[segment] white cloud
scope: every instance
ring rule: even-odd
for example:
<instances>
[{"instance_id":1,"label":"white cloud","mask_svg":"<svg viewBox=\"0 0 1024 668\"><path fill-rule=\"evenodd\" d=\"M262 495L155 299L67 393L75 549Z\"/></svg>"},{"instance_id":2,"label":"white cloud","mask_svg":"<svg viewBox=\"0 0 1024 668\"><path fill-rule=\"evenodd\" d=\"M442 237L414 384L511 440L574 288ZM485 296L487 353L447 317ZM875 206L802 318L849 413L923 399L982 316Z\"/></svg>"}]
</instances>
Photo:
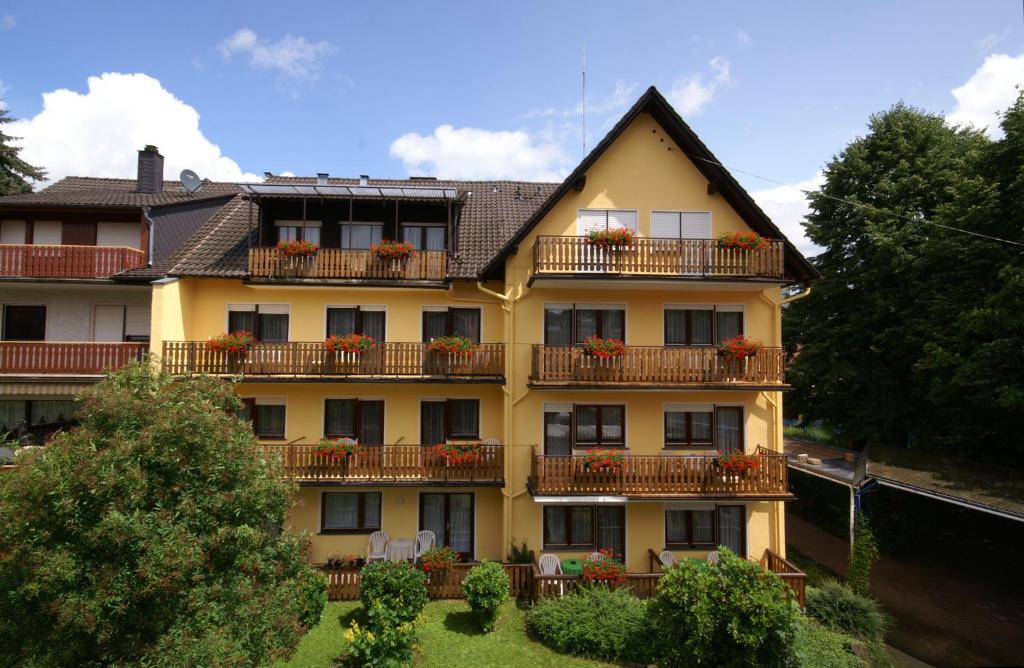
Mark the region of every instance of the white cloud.
<instances>
[{"instance_id":1,"label":"white cloud","mask_svg":"<svg viewBox=\"0 0 1024 668\"><path fill-rule=\"evenodd\" d=\"M1012 105L1019 93L1018 87L1024 83L1024 55L1014 57L1004 54L995 54L987 57L982 64L963 85L953 89L951 92L957 103L953 111L945 117L950 124L969 124L982 129L991 137L997 138L1003 135L997 115Z\"/></svg>"},{"instance_id":2,"label":"white cloud","mask_svg":"<svg viewBox=\"0 0 1024 668\"><path fill-rule=\"evenodd\" d=\"M743 45L748 45L751 43L751 39L748 33L742 29L738 29L736 36L736 43Z\"/></svg>"},{"instance_id":3,"label":"white cloud","mask_svg":"<svg viewBox=\"0 0 1024 668\"><path fill-rule=\"evenodd\" d=\"M200 128L198 112L163 88L158 80L144 74L107 73L88 78L88 93L59 89L43 94L43 109L34 117L13 122L5 131L18 139L23 149L20 157L47 170L49 179L56 180L68 175L133 178L136 174L138 150L148 143L158 146L165 157L165 177L176 179L181 169L191 168L205 178L230 181L259 180L257 175L243 172L235 161L223 155L219 147L204 136Z\"/></svg>"},{"instance_id":4,"label":"white cloud","mask_svg":"<svg viewBox=\"0 0 1024 668\"><path fill-rule=\"evenodd\" d=\"M436 128L432 134L424 136L417 133L405 133L390 145L391 156L401 159L408 173L433 175L443 178L468 179L514 179L556 181L565 176L567 157L559 144L535 140L525 130L509 131L492 131L470 127L458 128L446 124Z\"/></svg>"},{"instance_id":5,"label":"white cloud","mask_svg":"<svg viewBox=\"0 0 1024 668\"><path fill-rule=\"evenodd\" d=\"M0 20L0 28L7 30L13 29L16 25L16 20L14 16L10 15L4 15Z\"/></svg>"},{"instance_id":6,"label":"white cloud","mask_svg":"<svg viewBox=\"0 0 1024 668\"><path fill-rule=\"evenodd\" d=\"M250 28L242 28L221 42L218 48L225 58L230 58L234 53L249 54L251 66L278 71L288 77L299 80L316 78L321 66L321 60L336 49L326 41L310 42L303 37L295 37L289 34L276 41L261 38Z\"/></svg>"},{"instance_id":7,"label":"white cloud","mask_svg":"<svg viewBox=\"0 0 1024 668\"><path fill-rule=\"evenodd\" d=\"M812 256L824 250L808 239L801 223L809 211L809 205L805 191L817 190L824 182L824 175L819 173L810 179L792 184L779 186L751 192L751 196L781 230L789 240L793 242L804 255Z\"/></svg>"},{"instance_id":8,"label":"white cloud","mask_svg":"<svg viewBox=\"0 0 1024 668\"><path fill-rule=\"evenodd\" d=\"M733 82L731 75L729 61L720 56L716 56L709 63L712 73L706 80L703 74L693 75L677 80L665 96L682 116L699 114L706 105L711 102L716 92L722 88L731 86Z\"/></svg>"}]
</instances>

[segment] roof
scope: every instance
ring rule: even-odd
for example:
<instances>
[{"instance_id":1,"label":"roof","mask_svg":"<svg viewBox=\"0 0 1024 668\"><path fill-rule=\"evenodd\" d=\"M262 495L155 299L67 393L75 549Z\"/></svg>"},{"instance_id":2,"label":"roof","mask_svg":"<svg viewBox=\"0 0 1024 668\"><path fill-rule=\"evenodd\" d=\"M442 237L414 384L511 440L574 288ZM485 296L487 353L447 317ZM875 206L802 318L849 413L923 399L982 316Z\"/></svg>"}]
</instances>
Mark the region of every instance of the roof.
<instances>
[{"instance_id":1,"label":"roof","mask_svg":"<svg viewBox=\"0 0 1024 668\"><path fill-rule=\"evenodd\" d=\"M798 282L816 279L821 275L785 236L686 123L656 88L651 86L622 118L534 213L518 231L494 256L483 269L484 274L492 272L513 252L526 236L602 155L640 113L649 113L655 118L700 172L707 178L752 229L763 236L783 240L785 248L785 266L789 275Z\"/></svg>"},{"instance_id":2,"label":"roof","mask_svg":"<svg viewBox=\"0 0 1024 668\"><path fill-rule=\"evenodd\" d=\"M84 207L129 208L154 207L228 197L239 192L239 185L232 183L204 181L203 187L196 193L188 193L178 181L165 181L163 193L136 193L136 179L82 177L68 176L37 192L0 197L0 207Z\"/></svg>"},{"instance_id":3,"label":"roof","mask_svg":"<svg viewBox=\"0 0 1024 668\"><path fill-rule=\"evenodd\" d=\"M366 187L385 192L400 189L405 191L424 190L453 191L462 208L455 252L449 264L449 277L457 279L475 279L490 259L524 224L557 187L556 183L515 181L474 181L407 179L370 179ZM248 206L237 196L210 220L191 240L169 272L177 276L199 276L244 277L247 272L247 237L249 226ZM288 186L316 186L316 177L293 177L269 176L267 185ZM327 187L359 187L359 178L329 178Z\"/></svg>"},{"instance_id":4,"label":"roof","mask_svg":"<svg viewBox=\"0 0 1024 668\"><path fill-rule=\"evenodd\" d=\"M351 198L418 200L432 201L443 200L455 200L458 196L458 190L454 188L421 185L411 186L405 185L393 187L327 184L329 185L309 184L262 183L260 184L240 184L242 191L262 198L271 197L290 198L308 196L328 199L333 198L353 199Z\"/></svg>"}]
</instances>

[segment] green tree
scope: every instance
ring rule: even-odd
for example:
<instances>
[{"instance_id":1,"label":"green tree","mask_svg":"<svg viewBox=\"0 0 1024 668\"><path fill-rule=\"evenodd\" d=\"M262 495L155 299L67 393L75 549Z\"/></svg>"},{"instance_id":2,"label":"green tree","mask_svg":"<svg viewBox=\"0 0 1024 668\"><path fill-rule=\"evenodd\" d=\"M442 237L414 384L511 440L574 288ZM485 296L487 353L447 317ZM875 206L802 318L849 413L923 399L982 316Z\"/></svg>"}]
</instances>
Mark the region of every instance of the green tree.
<instances>
[{"instance_id":1,"label":"green tree","mask_svg":"<svg viewBox=\"0 0 1024 668\"><path fill-rule=\"evenodd\" d=\"M847 584L854 593L864 596L870 595L870 576L872 568L880 556L879 548L869 521L866 515L859 513L856 519L854 529L854 541L851 547L846 578Z\"/></svg>"},{"instance_id":2,"label":"green tree","mask_svg":"<svg viewBox=\"0 0 1024 668\"><path fill-rule=\"evenodd\" d=\"M0 102L0 196L31 192L32 188L29 180L42 180L45 176L45 172L41 169L31 165L18 157L22 148L12 145L15 138L3 133L2 126L13 121L1 100Z\"/></svg>"},{"instance_id":3,"label":"green tree","mask_svg":"<svg viewBox=\"0 0 1024 668\"><path fill-rule=\"evenodd\" d=\"M137 363L115 373L83 395L79 426L54 438L43 450L20 458L17 469L0 477L0 619L0 665L92 666L97 665L259 665L291 653L304 625L318 621L325 601L323 576L304 564L305 539L278 531L291 504L292 486L283 480L279 463L258 455L250 426L233 415L241 406L230 385L205 376L178 381L152 371L148 363Z\"/></svg>"}]
</instances>

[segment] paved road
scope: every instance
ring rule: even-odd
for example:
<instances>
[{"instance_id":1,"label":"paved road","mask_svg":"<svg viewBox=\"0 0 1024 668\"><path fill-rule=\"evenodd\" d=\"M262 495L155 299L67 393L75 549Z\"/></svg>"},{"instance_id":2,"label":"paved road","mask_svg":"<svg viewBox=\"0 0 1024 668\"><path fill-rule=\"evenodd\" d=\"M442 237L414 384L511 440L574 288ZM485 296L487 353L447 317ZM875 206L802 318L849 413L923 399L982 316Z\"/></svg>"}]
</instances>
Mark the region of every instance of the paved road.
<instances>
[{"instance_id":1,"label":"paved road","mask_svg":"<svg viewBox=\"0 0 1024 668\"><path fill-rule=\"evenodd\" d=\"M1024 665L1024 601L1017 600L1011 595L971 581L966 573L959 572L954 565L941 570L934 566L921 566L885 557L876 565L872 579L872 593L894 617L895 627L887 640L890 644L911 656L936 666L966 667L999 665L1003 666ZM787 542L804 554L837 573L845 573L849 548L847 542L828 534L796 516L787 513L786 524ZM1020 578L1020 573L1008 573L1009 577Z\"/></svg>"}]
</instances>

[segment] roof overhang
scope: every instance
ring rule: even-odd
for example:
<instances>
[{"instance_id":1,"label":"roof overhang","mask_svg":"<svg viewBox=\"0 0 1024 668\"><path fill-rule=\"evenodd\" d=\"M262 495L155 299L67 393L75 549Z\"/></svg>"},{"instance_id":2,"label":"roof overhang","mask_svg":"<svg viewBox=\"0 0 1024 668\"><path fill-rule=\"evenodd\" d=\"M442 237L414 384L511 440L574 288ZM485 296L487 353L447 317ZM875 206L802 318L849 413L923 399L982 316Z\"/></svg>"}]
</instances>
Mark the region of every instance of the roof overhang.
<instances>
[{"instance_id":1,"label":"roof overhang","mask_svg":"<svg viewBox=\"0 0 1024 668\"><path fill-rule=\"evenodd\" d=\"M286 184L240 184L239 186L244 193L259 199L272 198L291 199L307 197L344 199L403 200L444 203L459 200L460 196L457 188L443 187L365 186L344 185Z\"/></svg>"}]
</instances>

